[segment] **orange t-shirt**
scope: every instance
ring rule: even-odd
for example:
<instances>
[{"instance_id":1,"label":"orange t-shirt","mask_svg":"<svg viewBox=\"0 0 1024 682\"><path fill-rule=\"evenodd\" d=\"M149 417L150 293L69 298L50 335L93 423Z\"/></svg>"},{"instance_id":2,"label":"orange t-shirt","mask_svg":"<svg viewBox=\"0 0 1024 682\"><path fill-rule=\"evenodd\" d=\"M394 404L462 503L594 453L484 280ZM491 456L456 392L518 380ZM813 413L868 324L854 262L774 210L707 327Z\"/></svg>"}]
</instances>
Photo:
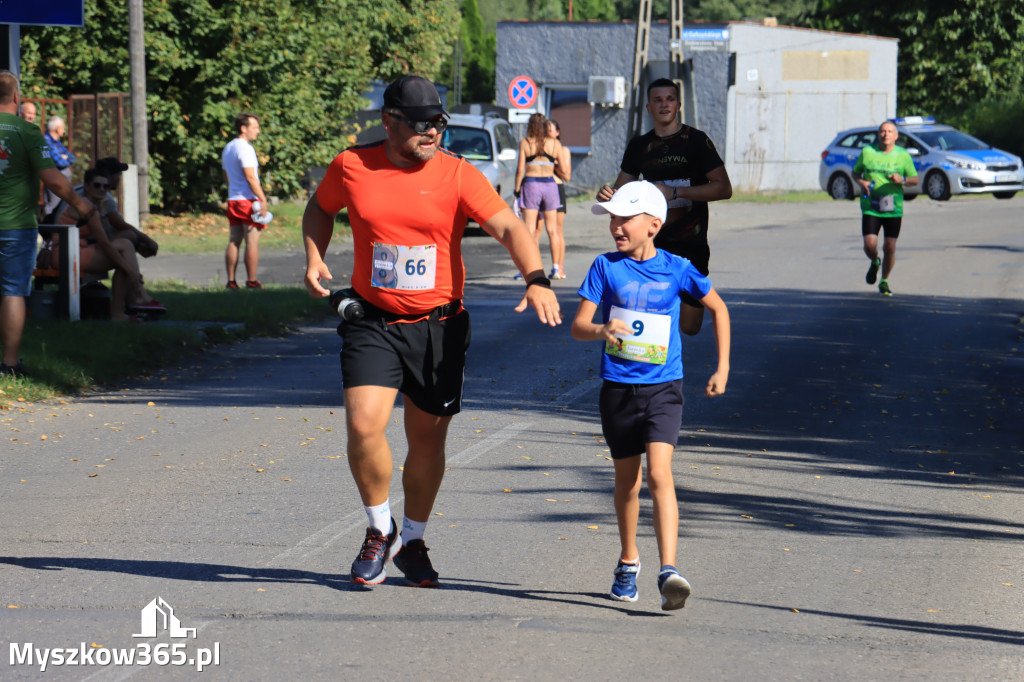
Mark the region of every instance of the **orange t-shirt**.
<instances>
[{"instance_id":1,"label":"orange t-shirt","mask_svg":"<svg viewBox=\"0 0 1024 682\"><path fill-rule=\"evenodd\" d=\"M425 313L462 297L466 277L461 254L461 242L468 217L481 224L508 207L480 171L457 155L440 148L430 161L410 168L398 168L387 159L383 142L350 148L338 155L330 165L316 195L321 208L333 214L347 207L354 241L354 267L351 283L360 296L379 308L398 314Z\"/></svg>"}]
</instances>

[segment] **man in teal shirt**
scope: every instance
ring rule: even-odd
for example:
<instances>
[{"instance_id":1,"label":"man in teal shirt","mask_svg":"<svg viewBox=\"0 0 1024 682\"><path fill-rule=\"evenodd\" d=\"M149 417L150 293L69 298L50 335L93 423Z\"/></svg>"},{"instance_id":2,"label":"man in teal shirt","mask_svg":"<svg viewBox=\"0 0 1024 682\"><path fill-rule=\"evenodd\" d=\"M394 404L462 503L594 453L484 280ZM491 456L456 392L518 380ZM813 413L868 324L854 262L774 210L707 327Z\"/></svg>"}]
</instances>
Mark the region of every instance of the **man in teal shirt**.
<instances>
[{"instance_id":1,"label":"man in teal shirt","mask_svg":"<svg viewBox=\"0 0 1024 682\"><path fill-rule=\"evenodd\" d=\"M0 345L2 349L0 376L21 376L25 374L24 366L18 356L26 315L25 297L29 296L38 234L37 215L40 181L58 196L69 202L88 219L93 230L102 230L96 208L74 192L69 182L56 168L49 154L49 148L37 126L16 116L20 102L18 80L11 71L0 70Z\"/></svg>"},{"instance_id":2,"label":"man in teal shirt","mask_svg":"<svg viewBox=\"0 0 1024 682\"><path fill-rule=\"evenodd\" d=\"M885 120L878 129L878 142L863 149L853 168L853 178L861 187L862 232L865 253L872 262L866 276L867 284L874 284L881 265L883 277L879 283L879 291L882 295L891 296L888 278L894 266L896 243L901 227L903 211L904 187L916 185L919 180L910 154L903 148L895 145L899 133L894 122ZM884 228L883 261L878 257L878 234Z\"/></svg>"}]
</instances>

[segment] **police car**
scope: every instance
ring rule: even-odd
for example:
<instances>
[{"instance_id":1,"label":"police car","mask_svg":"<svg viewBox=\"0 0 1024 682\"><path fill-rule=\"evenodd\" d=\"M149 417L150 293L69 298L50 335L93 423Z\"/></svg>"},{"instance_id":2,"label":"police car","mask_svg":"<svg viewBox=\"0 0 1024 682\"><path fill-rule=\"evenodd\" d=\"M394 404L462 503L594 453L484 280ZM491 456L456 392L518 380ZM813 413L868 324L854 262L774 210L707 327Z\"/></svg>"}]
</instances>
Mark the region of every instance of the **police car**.
<instances>
[{"instance_id":1,"label":"police car","mask_svg":"<svg viewBox=\"0 0 1024 682\"><path fill-rule=\"evenodd\" d=\"M912 199L918 194L927 194L931 199L945 201L953 194L992 193L997 199L1009 199L1024 188L1024 165L1021 158L991 146L951 126L936 124L934 117L903 117L894 120L899 134L896 144L906 149L912 158L920 180L919 184L905 188L905 198ZM852 199L859 195L861 189L853 182L853 167L863 147L876 143L877 127L852 128L839 133L822 153L819 169L819 185L835 199Z\"/></svg>"}]
</instances>

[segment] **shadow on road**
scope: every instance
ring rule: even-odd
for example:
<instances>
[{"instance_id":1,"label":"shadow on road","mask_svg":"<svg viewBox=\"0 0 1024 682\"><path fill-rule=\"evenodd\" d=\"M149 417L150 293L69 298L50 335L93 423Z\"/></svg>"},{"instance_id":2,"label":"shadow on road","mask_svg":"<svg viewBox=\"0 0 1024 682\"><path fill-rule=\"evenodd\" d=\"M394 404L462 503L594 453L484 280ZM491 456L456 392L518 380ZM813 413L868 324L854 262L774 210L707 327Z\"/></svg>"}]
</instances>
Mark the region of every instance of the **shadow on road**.
<instances>
[{"instance_id":1,"label":"shadow on road","mask_svg":"<svg viewBox=\"0 0 1024 682\"><path fill-rule=\"evenodd\" d=\"M918 633L979 640L1018 645L1024 645L1024 632L964 624L948 624L860 615L799 608L799 613L853 621L866 626ZM704 601L758 608L793 612L793 607L707 598Z\"/></svg>"},{"instance_id":2,"label":"shadow on road","mask_svg":"<svg viewBox=\"0 0 1024 682\"><path fill-rule=\"evenodd\" d=\"M258 568L217 564L78 557L0 557L0 563L40 571L56 571L69 569L135 575L146 577L214 583L218 582L300 584L314 585L347 592L369 592L374 588L352 583L346 575L278 568ZM517 599L535 600L590 607L619 612L629 616L658 617L666 614L639 611L610 603L607 595L598 593L583 593L521 588L514 584L445 577L440 589L482 593ZM404 579L397 577L388 577L385 584L404 585ZM346 619L348 615L339 615L338 620Z\"/></svg>"}]
</instances>

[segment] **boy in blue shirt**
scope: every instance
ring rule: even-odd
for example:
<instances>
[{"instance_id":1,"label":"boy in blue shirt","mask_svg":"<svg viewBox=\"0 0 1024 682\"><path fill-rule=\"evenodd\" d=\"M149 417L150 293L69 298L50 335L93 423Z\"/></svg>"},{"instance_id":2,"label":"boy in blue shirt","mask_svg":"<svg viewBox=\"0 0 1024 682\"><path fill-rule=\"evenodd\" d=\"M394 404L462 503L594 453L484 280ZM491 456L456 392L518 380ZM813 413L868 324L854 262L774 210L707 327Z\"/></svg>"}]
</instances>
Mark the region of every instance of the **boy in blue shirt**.
<instances>
[{"instance_id":1,"label":"boy in blue shirt","mask_svg":"<svg viewBox=\"0 0 1024 682\"><path fill-rule=\"evenodd\" d=\"M665 220L668 205L660 189L647 181L635 181L622 186L609 201L596 203L591 212L611 214L610 229L617 251L597 257L578 293L582 298L571 328L572 337L584 341L603 340L605 345L601 363L602 387L599 402L604 438L609 445L615 470L614 502L622 548L610 595L614 600L637 601L636 579L641 567L636 539L641 482L641 453L647 453L648 466L647 481L653 504L654 525L662 567L657 580L664 610L683 608L692 588L675 567L678 530L678 508L670 460L677 442L683 408L681 338L678 319L681 296L685 293L700 301L712 317L718 352L718 368L705 386L708 397L724 394L729 374L730 324L727 307L706 278L686 259L655 248L654 239ZM592 321L600 304L603 323Z\"/></svg>"}]
</instances>

